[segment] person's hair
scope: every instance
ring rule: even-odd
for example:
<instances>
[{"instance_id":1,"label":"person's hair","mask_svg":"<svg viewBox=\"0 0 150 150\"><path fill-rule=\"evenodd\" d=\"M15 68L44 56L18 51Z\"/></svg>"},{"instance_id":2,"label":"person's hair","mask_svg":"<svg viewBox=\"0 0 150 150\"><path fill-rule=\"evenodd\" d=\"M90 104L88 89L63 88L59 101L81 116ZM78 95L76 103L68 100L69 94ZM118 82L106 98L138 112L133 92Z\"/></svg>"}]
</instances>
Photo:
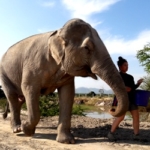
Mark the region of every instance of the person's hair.
<instances>
[{"instance_id":1,"label":"person's hair","mask_svg":"<svg viewBox=\"0 0 150 150\"><path fill-rule=\"evenodd\" d=\"M123 64L123 63L127 62L127 60L120 56L119 55L118 60L117 62L118 66L122 66Z\"/></svg>"}]
</instances>

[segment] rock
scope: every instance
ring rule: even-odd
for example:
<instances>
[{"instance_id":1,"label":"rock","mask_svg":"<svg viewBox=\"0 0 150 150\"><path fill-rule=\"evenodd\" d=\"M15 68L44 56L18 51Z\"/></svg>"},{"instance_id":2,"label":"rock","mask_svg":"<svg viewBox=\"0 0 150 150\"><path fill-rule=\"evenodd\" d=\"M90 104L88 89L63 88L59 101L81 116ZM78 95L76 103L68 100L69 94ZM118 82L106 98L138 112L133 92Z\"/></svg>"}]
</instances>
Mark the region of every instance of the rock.
<instances>
[{"instance_id":1,"label":"rock","mask_svg":"<svg viewBox=\"0 0 150 150\"><path fill-rule=\"evenodd\" d=\"M104 106L105 104L104 100L103 102L100 103L96 106Z\"/></svg>"}]
</instances>

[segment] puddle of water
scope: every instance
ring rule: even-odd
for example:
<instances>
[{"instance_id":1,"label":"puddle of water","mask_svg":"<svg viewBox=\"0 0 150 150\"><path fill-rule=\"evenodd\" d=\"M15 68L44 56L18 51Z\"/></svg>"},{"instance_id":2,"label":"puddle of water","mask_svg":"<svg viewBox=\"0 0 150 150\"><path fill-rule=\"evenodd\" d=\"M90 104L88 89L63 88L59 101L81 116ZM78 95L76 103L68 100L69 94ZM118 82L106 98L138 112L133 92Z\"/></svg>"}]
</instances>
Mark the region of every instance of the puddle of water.
<instances>
[{"instance_id":1,"label":"puddle of water","mask_svg":"<svg viewBox=\"0 0 150 150\"><path fill-rule=\"evenodd\" d=\"M109 119L113 117L113 115L112 117L109 113L103 112L104 113L92 112L85 112L84 114L88 117L96 118L105 119Z\"/></svg>"},{"instance_id":2,"label":"puddle of water","mask_svg":"<svg viewBox=\"0 0 150 150\"><path fill-rule=\"evenodd\" d=\"M102 113L96 112L85 112L84 114L88 117L94 118L105 119L109 119L113 118L113 116L106 112L100 112ZM126 114L125 119L131 119L131 118L128 114L127 116Z\"/></svg>"},{"instance_id":3,"label":"puddle of water","mask_svg":"<svg viewBox=\"0 0 150 150\"><path fill-rule=\"evenodd\" d=\"M81 108L88 108L86 109L85 110L84 114L88 117L94 118L105 119L110 119L114 117L108 113L109 108L110 110L110 106L108 107L103 107L91 106L87 105L89 106L83 104L79 106L81 106ZM131 117L128 112L125 117L125 119L131 119Z\"/></svg>"},{"instance_id":4,"label":"puddle of water","mask_svg":"<svg viewBox=\"0 0 150 150\"><path fill-rule=\"evenodd\" d=\"M99 107L91 106L93 107L88 107L91 109L84 112L84 114L88 117L94 118L105 119L110 119L114 117L108 113L109 108ZM139 116L140 122L145 121L149 121L150 119L150 112L143 112L141 111L146 111L145 108L139 107ZM132 120L132 115L129 113L131 112L127 112L125 116L125 119L128 120Z\"/></svg>"}]
</instances>

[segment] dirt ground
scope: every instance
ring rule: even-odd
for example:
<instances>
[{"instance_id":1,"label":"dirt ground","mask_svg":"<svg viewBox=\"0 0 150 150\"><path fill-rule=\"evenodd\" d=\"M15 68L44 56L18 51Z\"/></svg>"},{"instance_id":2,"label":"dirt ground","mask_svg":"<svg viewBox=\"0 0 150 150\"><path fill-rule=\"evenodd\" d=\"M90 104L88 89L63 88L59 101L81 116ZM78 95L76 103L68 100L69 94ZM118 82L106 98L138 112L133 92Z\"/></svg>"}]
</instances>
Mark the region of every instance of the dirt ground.
<instances>
[{"instance_id":1,"label":"dirt ground","mask_svg":"<svg viewBox=\"0 0 150 150\"><path fill-rule=\"evenodd\" d=\"M129 150L133 149L140 150L149 150L150 148L150 122L141 122L140 124L140 128L141 140L137 141L134 141L131 136L133 131L132 128L132 122L127 120L123 121L118 129L117 128L116 136L118 140L115 142L110 142L107 138L107 133L109 132L113 119L96 119L83 116L72 116L72 124L71 131L75 137L76 143L77 144L63 144L56 142L56 141L58 118L57 116L53 117L41 118L41 119L36 129L36 134L32 137L26 137L22 132L17 134L13 134L11 129L10 126L10 116L5 120L2 119L2 116L0 112L0 150L117 150ZM26 114L22 115L22 119L26 118Z\"/></svg>"}]
</instances>

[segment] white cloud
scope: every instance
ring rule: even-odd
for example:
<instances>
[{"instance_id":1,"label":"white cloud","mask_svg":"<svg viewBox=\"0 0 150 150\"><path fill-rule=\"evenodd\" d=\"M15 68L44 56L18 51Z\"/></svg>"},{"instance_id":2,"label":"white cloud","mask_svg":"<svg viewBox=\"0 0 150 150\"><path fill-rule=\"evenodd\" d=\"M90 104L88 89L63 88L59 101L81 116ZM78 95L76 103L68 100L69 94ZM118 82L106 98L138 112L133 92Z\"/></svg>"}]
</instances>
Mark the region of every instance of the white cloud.
<instances>
[{"instance_id":1,"label":"white cloud","mask_svg":"<svg viewBox=\"0 0 150 150\"><path fill-rule=\"evenodd\" d=\"M150 43L150 30L146 30L139 33L139 35L135 38L130 40L126 40L123 38L118 37L114 36L110 36L109 38L104 39L104 43L106 46L110 54L114 54L131 55L136 55L137 51L141 49L143 49L144 45L146 45L149 41Z\"/></svg>"},{"instance_id":2,"label":"white cloud","mask_svg":"<svg viewBox=\"0 0 150 150\"><path fill-rule=\"evenodd\" d=\"M98 21L92 18L91 16L96 13L100 13L104 11L109 9L112 5L122 0L82 0L75 0L77 1L71 0L62 0L62 1L65 6L71 13L71 17L80 18L88 22L94 27L104 22L102 20ZM147 44L147 42L150 42L150 30L146 30L139 33L136 38L129 40L127 40L122 37L114 36L110 35L109 29L105 31L104 30L99 32L100 33L102 33L98 35L103 36L103 35L105 36L104 40L103 40L110 54L116 54L131 55L135 55L137 52L137 50L142 49L145 44Z\"/></svg>"},{"instance_id":3,"label":"white cloud","mask_svg":"<svg viewBox=\"0 0 150 150\"><path fill-rule=\"evenodd\" d=\"M77 1L71 0L62 0L63 3L67 9L71 11L71 17L78 18L80 18L84 20L88 21L90 20L90 16L93 14L97 13L101 13L101 12L106 10L109 9L110 6L116 3L121 0L89 0L91 1L87 0L75 0ZM94 24L98 25L97 24L94 20L93 24ZM98 23L99 25L99 20ZM92 24L91 21L90 23Z\"/></svg>"},{"instance_id":4,"label":"white cloud","mask_svg":"<svg viewBox=\"0 0 150 150\"><path fill-rule=\"evenodd\" d=\"M42 2L42 6L47 7L52 7L56 4L55 3L54 1L44 1L46 2Z\"/></svg>"},{"instance_id":5,"label":"white cloud","mask_svg":"<svg viewBox=\"0 0 150 150\"><path fill-rule=\"evenodd\" d=\"M102 21L98 21L98 23L95 19L95 21L91 20L90 23L91 21L90 25L93 27L95 27L99 25L100 24L102 24Z\"/></svg>"}]
</instances>

